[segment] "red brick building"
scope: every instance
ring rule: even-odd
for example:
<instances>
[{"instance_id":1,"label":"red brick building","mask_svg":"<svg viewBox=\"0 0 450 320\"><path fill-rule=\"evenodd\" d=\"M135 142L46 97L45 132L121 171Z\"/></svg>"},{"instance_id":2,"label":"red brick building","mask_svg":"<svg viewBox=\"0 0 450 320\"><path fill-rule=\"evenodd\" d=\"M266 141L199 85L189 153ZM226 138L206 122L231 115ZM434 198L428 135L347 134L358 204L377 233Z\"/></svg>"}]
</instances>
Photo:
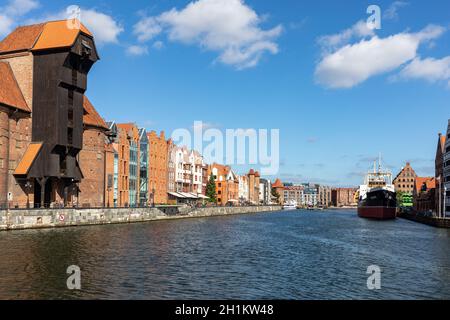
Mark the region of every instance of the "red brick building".
<instances>
[{"instance_id":1,"label":"red brick building","mask_svg":"<svg viewBox=\"0 0 450 320\"><path fill-rule=\"evenodd\" d=\"M399 192L408 194L412 195L414 191L414 187L415 179L417 175L409 162L407 162L405 167L400 171L393 181L393 183L395 187L396 192Z\"/></svg>"},{"instance_id":2,"label":"red brick building","mask_svg":"<svg viewBox=\"0 0 450 320\"><path fill-rule=\"evenodd\" d=\"M87 97L84 97L83 104L84 108L83 125L84 123L83 140L83 147L79 155L80 166L84 177L79 185L79 194L78 205L85 207L101 207L106 206L105 196L107 193L107 175L106 171L107 163L107 152L111 154L111 150L106 148L108 127L105 122L98 113Z\"/></svg>"},{"instance_id":3,"label":"red brick building","mask_svg":"<svg viewBox=\"0 0 450 320\"><path fill-rule=\"evenodd\" d=\"M334 188L331 192L331 201L333 206L337 207L352 206L356 206L357 204L356 194L357 190L356 188Z\"/></svg>"},{"instance_id":4,"label":"red brick building","mask_svg":"<svg viewBox=\"0 0 450 320\"><path fill-rule=\"evenodd\" d=\"M172 147L172 140L166 140L164 131L161 132L159 137L155 131L151 131L148 135L149 143L149 183L150 201L155 204L168 204L168 195L169 161L169 151Z\"/></svg>"},{"instance_id":5,"label":"red brick building","mask_svg":"<svg viewBox=\"0 0 450 320\"><path fill-rule=\"evenodd\" d=\"M232 171L231 167L215 163L210 165L208 171L208 176L209 178L212 174L215 181L216 187L216 194L217 204L222 206L229 205L234 205L238 204L239 194L239 183L238 178L234 172Z\"/></svg>"},{"instance_id":6,"label":"red brick building","mask_svg":"<svg viewBox=\"0 0 450 320\"><path fill-rule=\"evenodd\" d=\"M257 205L260 201L259 198L260 180L260 176L259 172L255 172L252 168L247 175L248 176L249 196L249 201L253 204Z\"/></svg>"},{"instance_id":7,"label":"red brick building","mask_svg":"<svg viewBox=\"0 0 450 320\"><path fill-rule=\"evenodd\" d=\"M414 185L413 196L413 206L415 211L420 212L433 212L435 209L435 199L436 179L433 177L416 177Z\"/></svg>"}]
</instances>

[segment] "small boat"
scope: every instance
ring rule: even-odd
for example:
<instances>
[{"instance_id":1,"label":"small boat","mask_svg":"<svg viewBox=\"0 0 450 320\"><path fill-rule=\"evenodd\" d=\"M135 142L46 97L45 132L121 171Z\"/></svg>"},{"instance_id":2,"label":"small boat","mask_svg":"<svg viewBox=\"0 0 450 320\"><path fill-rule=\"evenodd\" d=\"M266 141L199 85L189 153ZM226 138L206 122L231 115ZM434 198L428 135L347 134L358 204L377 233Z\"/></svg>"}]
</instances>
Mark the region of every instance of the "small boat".
<instances>
[{"instance_id":1,"label":"small boat","mask_svg":"<svg viewBox=\"0 0 450 320\"><path fill-rule=\"evenodd\" d=\"M296 210L297 208L297 203L295 201L291 201L287 203L283 206L283 210Z\"/></svg>"}]
</instances>

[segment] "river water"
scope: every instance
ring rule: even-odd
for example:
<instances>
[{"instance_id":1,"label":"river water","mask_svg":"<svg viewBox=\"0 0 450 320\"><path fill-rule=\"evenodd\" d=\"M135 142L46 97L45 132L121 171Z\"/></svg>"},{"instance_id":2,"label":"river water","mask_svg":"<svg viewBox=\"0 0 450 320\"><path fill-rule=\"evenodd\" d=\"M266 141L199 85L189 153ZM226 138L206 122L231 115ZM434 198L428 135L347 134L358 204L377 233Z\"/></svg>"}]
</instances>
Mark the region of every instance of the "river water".
<instances>
[{"instance_id":1,"label":"river water","mask_svg":"<svg viewBox=\"0 0 450 320\"><path fill-rule=\"evenodd\" d=\"M220 217L152 222L148 223L4 232L0 232L0 299L264 299L450 299L450 230L442 230L400 219L393 221L372 221L358 218L355 211L336 210L332 211L296 211ZM69 265L78 265L81 270L81 290L67 290L66 280L69 276L66 272ZM381 290L369 290L367 286L367 267L374 264L381 268Z\"/></svg>"}]
</instances>

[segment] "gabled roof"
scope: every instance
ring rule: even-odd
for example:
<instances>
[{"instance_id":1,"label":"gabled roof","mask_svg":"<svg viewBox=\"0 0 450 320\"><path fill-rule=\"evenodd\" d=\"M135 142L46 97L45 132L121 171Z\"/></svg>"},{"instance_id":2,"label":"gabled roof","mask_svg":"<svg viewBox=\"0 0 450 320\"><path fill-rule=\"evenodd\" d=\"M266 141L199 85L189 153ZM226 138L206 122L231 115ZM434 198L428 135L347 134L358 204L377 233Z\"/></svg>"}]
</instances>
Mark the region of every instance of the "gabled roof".
<instances>
[{"instance_id":1,"label":"gabled roof","mask_svg":"<svg viewBox=\"0 0 450 320\"><path fill-rule=\"evenodd\" d=\"M71 47L75 42L79 34L82 33L90 37L93 37L92 33L80 22L75 19L73 20L68 20L52 21L44 23L27 26L22 26L17 28L0 43L0 54L24 51L35 51ZM79 29L75 27L79 25Z\"/></svg>"},{"instance_id":2,"label":"gabled roof","mask_svg":"<svg viewBox=\"0 0 450 320\"><path fill-rule=\"evenodd\" d=\"M412 167L409 162L407 162L405 167L400 170L400 171L394 179L393 181L395 182L406 170L407 172L407 169L411 169L410 170L414 177L418 176L417 175L413 168Z\"/></svg>"},{"instance_id":3,"label":"gabled roof","mask_svg":"<svg viewBox=\"0 0 450 320\"><path fill-rule=\"evenodd\" d=\"M445 150L446 137L445 135L441 135L440 138L440 144L442 152L444 150Z\"/></svg>"},{"instance_id":4,"label":"gabled roof","mask_svg":"<svg viewBox=\"0 0 450 320\"><path fill-rule=\"evenodd\" d=\"M110 129L109 128L103 119L98 113L92 104L86 96L83 96L83 106L84 110L83 121L84 124L106 130Z\"/></svg>"},{"instance_id":5,"label":"gabled roof","mask_svg":"<svg viewBox=\"0 0 450 320\"><path fill-rule=\"evenodd\" d=\"M8 62L0 62L0 104L2 104L28 112L32 112L31 111L24 98L21 90L19 87L13 72Z\"/></svg>"},{"instance_id":6,"label":"gabled roof","mask_svg":"<svg viewBox=\"0 0 450 320\"><path fill-rule=\"evenodd\" d=\"M276 180L272 186L274 188L283 188L284 186L280 179L276 179Z\"/></svg>"},{"instance_id":7,"label":"gabled roof","mask_svg":"<svg viewBox=\"0 0 450 320\"><path fill-rule=\"evenodd\" d=\"M433 177L416 177L415 182L415 186L417 194L419 194L421 191L424 184L426 185L427 189L427 191L436 187L436 179Z\"/></svg>"},{"instance_id":8,"label":"gabled roof","mask_svg":"<svg viewBox=\"0 0 450 320\"><path fill-rule=\"evenodd\" d=\"M36 24L34 25L18 27L11 33L2 41L0 43L0 54L11 52L31 50L42 32L45 24Z\"/></svg>"}]
</instances>

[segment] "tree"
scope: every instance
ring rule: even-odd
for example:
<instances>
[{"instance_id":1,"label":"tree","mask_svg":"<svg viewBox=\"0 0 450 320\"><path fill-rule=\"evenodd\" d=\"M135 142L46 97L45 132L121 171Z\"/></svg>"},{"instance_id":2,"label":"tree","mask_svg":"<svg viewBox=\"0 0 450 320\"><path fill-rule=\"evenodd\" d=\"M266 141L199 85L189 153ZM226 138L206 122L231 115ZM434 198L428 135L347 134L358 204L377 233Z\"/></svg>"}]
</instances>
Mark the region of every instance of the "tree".
<instances>
[{"instance_id":1,"label":"tree","mask_svg":"<svg viewBox=\"0 0 450 320\"><path fill-rule=\"evenodd\" d=\"M209 202L215 203L217 202L216 193L216 186L214 177L211 173L207 186L206 187L206 196L209 197Z\"/></svg>"},{"instance_id":2,"label":"tree","mask_svg":"<svg viewBox=\"0 0 450 320\"><path fill-rule=\"evenodd\" d=\"M277 203L280 203L280 196L276 189L274 188L272 188L271 191L272 196L273 196L277 199Z\"/></svg>"}]
</instances>

